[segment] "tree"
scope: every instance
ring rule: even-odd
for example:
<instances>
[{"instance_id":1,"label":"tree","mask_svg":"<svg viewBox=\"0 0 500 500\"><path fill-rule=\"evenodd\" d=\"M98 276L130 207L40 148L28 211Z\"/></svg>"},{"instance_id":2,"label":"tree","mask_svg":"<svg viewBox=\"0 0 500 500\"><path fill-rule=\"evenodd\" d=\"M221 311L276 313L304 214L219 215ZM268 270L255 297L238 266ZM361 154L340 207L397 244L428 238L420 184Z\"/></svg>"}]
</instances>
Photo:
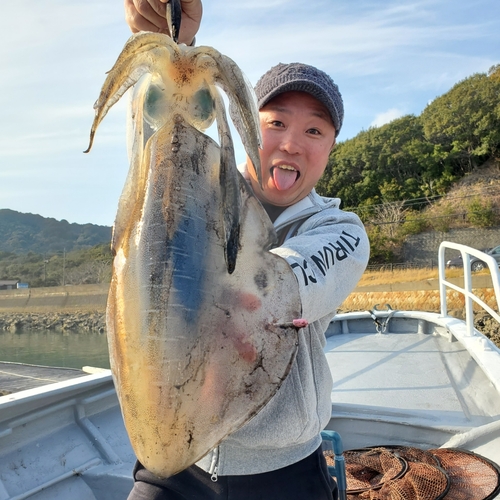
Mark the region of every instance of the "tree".
<instances>
[{"instance_id":1,"label":"tree","mask_svg":"<svg viewBox=\"0 0 500 500\"><path fill-rule=\"evenodd\" d=\"M500 81L500 64L496 64L489 68L488 73L488 77L489 77L494 80L499 81Z\"/></svg>"},{"instance_id":2,"label":"tree","mask_svg":"<svg viewBox=\"0 0 500 500\"><path fill-rule=\"evenodd\" d=\"M471 170L491 157L498 157L500 149L500 79L489 77L485 74L476 74L453 86L451 90L428 105L421 115L423 129L427 140L434 145L434 155L437 160L450 167L451 173L460 176ZM492 74L496 75L498 70L494 70Z\"/></svg>"},{"instance_id":3,"label":"tree","mask_svg":"<svg viewBox=\"0 0 500 500\"><path fill-rule=\"evenodd\" d=\"M435 176L435 163L431 157L433 148L426 142L419 118L409 115L378 128L372 128L359 134L354 138L338 145L330 155L329 163L317 188L321 194L340 197L346 207L367 206L423 196L433 190L428 188L432 183L428 176Z\"/></svg>"},{"instance_id":4,"label":"tree","mask_svg":"<svg viewBox=\"0 0 500 500\"><path fill-rule=\"evenodd\" d=\"M399 232L399 228L405 218L404 200L399 202L385 203L374 207L373 213L369 221L371 224L380 226L379 232L390 240L394 240Z\"/></svg>"},{"instance_id":5,"label":"tree","mask_svg":"<svg viewBox=\"0 0 500 500\"><path fill-rule=\"evenodd\" d=\"M451 90L428 105L420 116L407 115L383 126L362 131L355 137L339 144L331 153L327 167L317 187L318 192L326 196L342 198L343 208L354 208L358 210L384 203L444 195L456 181L490 158L500 158L500 64L491 67L488 74L477 74L458 83Z\"/></svg>"}]
</instances>

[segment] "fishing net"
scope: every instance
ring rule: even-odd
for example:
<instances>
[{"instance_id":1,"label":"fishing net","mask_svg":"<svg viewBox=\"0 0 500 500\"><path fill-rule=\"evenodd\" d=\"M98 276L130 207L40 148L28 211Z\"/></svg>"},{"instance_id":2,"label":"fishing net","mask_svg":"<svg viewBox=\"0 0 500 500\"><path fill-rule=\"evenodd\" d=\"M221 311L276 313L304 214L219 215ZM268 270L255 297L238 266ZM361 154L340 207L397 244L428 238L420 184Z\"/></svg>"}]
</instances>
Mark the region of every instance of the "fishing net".
<instances>
[{"instance_id":1,"label":"fishing net","mask_svg":"<svg viewBox=\"0 0 500 500\"><path fill-rule=\"evenodd\" d=\"M484 457L466 450L444 448L438 449L428 450L436 456L447 473L450 480L450 489L448 495L444 498L452 500L488 500L496 497L500 490L500 469L497 465Z\"/></svg>"},{"instance_id":2,"label":"fishing net","mask_svg":"<svg viewBox=\"0 0 500 500\"><path fill-rule=\"evenodd\" d=\"M344 456L346 468L347 496L349 500L367 499L372 500L487 500L494 499L500 491L500 470L498 466L484 457L465 450L453 449L435 449L426 451L415 447L395 446L381 446L369 448L345 451ZM326 451L325 456L329 465L334 465L332 452Z\"/></svg>"},{"instance_id":3,"label":"fishing net","mask_svg":"<svg viewBox=\"0 0 500 500\"><path fill-rule=\"evenodd\" d=\"M355 493L380 488L383 484L404 474L408 464L403 460L399 459L396 455L383 448L373 448L371 449L353 450L344 452L344 458L346 462L346 477L349 490Z\"/></svg>"}]
</instances>

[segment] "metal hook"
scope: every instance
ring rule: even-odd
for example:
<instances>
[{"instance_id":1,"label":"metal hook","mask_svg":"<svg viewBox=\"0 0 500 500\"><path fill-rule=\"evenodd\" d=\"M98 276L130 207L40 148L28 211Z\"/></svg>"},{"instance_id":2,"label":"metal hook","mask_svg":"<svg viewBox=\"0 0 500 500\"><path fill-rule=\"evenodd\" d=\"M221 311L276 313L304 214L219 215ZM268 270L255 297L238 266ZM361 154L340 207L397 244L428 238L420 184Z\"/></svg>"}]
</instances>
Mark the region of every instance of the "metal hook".
<instances>
[{"instance_id":1,"label":"metal hook","mask_svg":"<svg viewBox=\"0 0 500 500\"><path fill-rule=\"evenodd\" d=\"M391 311L393 311L392 307L388 304L385 304L385 306L386 310ZM378 311L380 310L378 308L379 304L376 304L373 308L373 310Z\"/></svg>"},{"instance_id":2,"label":"metal hook","mask_svg":"<svg viewBox=\"0 0 500 500\"><path fill-rule=\"evenodd\" d=\"M370 316L374 322L376 327L377 333L380 333L383 326L383 324L376 315L374 311L377 310L375 306L373 310L369 310L367 311Z\"/></svg>"},{"instance_id":3,"label":"metal hook","mask_svg":"<svg viewBox=\"0 0 500 500\"><path fill-rule=\"evenodd\" d=\"M371 311L367 311L370 315L375 324L377 333L385 333L389 321L392 317L396 311L388 304L385 304L386 310L390 312L384 320L380 320L375 313L375 311L382 311L378 308L379 304L376 304Z\"/></svg>"}]
</instances>

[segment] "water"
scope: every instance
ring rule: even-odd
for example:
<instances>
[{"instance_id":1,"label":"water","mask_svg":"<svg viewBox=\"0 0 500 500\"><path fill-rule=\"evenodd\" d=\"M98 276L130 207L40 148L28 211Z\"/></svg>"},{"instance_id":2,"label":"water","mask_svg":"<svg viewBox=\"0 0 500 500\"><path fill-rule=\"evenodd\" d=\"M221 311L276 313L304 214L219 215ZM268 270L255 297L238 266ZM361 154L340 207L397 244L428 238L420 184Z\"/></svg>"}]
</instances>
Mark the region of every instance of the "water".
<instances>
[{"instance_id":1,"label":"water","mask_svg":"<svg viewBox=\"0 0 500 500\"><path fill-rule=\"evenodd\" d=\"M0 330L0 360L4 361L61 367L80 368L84 366L90 366L102 368L109 368L108 350L106 334L85 331L59 332L44 330L31 331L26 329L15 333Z\"/></svg>"}]
</instances>

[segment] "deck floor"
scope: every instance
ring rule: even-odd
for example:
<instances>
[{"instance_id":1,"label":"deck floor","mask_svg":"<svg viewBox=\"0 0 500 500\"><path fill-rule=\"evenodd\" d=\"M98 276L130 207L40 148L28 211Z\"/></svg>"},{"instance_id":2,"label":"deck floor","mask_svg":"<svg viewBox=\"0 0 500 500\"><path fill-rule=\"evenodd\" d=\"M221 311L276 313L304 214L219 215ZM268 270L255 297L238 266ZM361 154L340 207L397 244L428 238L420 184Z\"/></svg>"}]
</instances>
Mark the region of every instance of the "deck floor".
<instances>
[{"instance_id":1,"label":"deck floor","mask_svg":"<svg viewBox=\"0 0 500 500\"><path fill-rule=\"evenodd\" d=\"M59 382L83 376L87 374L81 370L69 368L63 368L51 367L5 362L0 362L0 396L6 395L25 390L43 386L47 384Z\"/></svg>"},{"instance_id":2,"label":"deck floor","mask_svg":"<svg viewBox=\"0 0 500 500\"><path fill-rule=\"evenodd\" d=\"M376 410L381 414L387 411L409 415L431 417L443 423L468 426L479 425L498 419L500 412L500 403L497 392L465 348L457 341L451 342L446 338L439 335L404 333L387 333L383 334L365 333L336 334L328 338L325 350L333 378L332 405L352 405L361 409L365 407Z\"/></svg>"}]
</instances>

